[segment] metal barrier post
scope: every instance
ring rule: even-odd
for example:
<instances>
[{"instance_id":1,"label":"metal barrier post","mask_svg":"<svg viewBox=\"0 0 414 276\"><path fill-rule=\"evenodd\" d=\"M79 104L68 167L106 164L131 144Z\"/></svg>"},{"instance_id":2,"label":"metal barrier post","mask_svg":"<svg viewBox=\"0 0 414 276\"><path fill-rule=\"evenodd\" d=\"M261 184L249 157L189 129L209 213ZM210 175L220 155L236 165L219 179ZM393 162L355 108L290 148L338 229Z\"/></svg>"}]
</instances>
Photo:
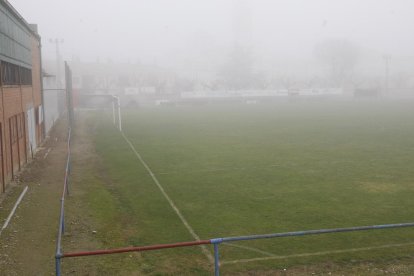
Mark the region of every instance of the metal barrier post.
<instances>
[{"instance_id":1,"label":"metal barrier post","mask_svg":"<svg viewBox=\"0 0 414 276\"><path fill-rule=\"evenodd\" d=\"M66 191L66 195L68 196L70 195L69 188L69 163L70 161L68 157L68 163L66 171L65 186Z\"/></svg>"},{"instance_id":2,"label":"metal barrier post","mask_svg":"<svg viewBox=\"0 0 414 276\"><path fill-rule=\"evenodd\" d=\"M215 276L219 276L220 275L219 268L219 251L218 247L219 245L218 243L214 243L214 257L215 263L214 261L215 271Z\"/></svg>"},{"instance_id":3,"label":"metal barrier post","mask_svg":"<svg viewBox=\"0 0 414 276\"><path fill-rule=\"evenodd\" d=\"M64 234L65 230L65 215L64 208L65 194L69 195L69 176L71 168L70 166L71 160L70 144L71 142L71 128L69 128L67 146L67 151L68 151L67 155L65 173L64 183L62 195L60 201L60 208L59 227L56 245L55 266L56 276L61 276L61 260L63 257L61 246L62 235Z\"/></svg>"},{"instance_id":4,"label":"metal barrier post","mask_svg":"<svg viewBox=\"0 0 414 276\"><path fill-rule=\"evenodd\" d=\"M219 247L218 249L219 244L223 242L223 239L221 238L210 239L210 243L214 245L214 268L215 276L219 276L220 272L219 271L220 264L219 261Z\"/></svg>"},{"instance_id":5,"label":"metal barrier post","mask_svg":"<svg viewBox=\"0 0 414 276\"><path fill-rule=\"evenodd\" d=\"M55 259L55 266L56 276L61 276L61 256L60 254L56 254Z\"/></svg>"},{"instance_id":6,"label":"metal barrier post","mask_svg":"<svg viewBox=\"0 0 414 276\"><path fill-rule=\"evenodd\" d=\"M62 234L66 233L65 232L65 220L64 213L63 211L62 224Z\"/></svg>"}]
</instances>

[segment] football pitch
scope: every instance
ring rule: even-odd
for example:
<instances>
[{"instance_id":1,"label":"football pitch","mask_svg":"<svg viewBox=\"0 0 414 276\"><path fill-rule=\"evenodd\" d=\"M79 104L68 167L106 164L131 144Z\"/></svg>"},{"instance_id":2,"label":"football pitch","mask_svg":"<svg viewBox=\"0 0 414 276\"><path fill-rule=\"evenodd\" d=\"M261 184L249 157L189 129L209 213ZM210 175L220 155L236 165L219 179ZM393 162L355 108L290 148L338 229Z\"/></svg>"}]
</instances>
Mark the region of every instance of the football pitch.
<instances>
[{"instance_id":1,"label":"football pitch","mask_svg":"<svg viewBox=\"0 0 414 276\"><path fill-rule=\"evenodd\" d=\"M105 169L105 185L90 195L91 208L95 208L102 228L100 239L108 241L108 246L146 245L222 237L341 227L410 222L414 220L414 101L383 101L304 102L243 105L219 104L215 105L145 108L123 111L123 136L112 124L110 117L95 113L87 119L93 121L96 150ZM414 252L414 228L385 230L242 242L220 245L222 272L277 269L303 264L333 262L379 261L412 256ZM143 254L141 261L147 265L147 274L166 271L192 273L209 273L211 266L208 259L213 247L207 247L207 251L195 248L173 249Z\"/></svg>"}]
</instances>

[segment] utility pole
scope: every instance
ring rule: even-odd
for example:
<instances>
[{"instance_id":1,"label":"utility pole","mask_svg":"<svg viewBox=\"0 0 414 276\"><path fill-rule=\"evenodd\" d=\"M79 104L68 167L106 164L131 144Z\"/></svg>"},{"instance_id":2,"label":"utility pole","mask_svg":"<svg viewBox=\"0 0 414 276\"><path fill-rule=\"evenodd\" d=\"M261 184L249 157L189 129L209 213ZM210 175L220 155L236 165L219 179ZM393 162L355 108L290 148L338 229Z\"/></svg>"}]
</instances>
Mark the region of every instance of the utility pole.
<instances>
[{"instance_id":1,"label":"utility pole","mask_svg":"<svg viewBox=\"0 0 414 276\"><path fill-rule=\"evenodd\" d=\"M70 127L73 127L74 119L74 112L73 99L72 80L72 72L70 68L67 63L66 61L65 63L65 72L66 92L66 107L67 105L68 118Z\"/></svg>"},{"instance_id":2,"label":"utility pole","mask_svg":"<svg viewBox=\"0 0 414 276\"><path fill-rule=\"evenodd\" d=\"M56 39L49 39L50 44L51 43L54 43L56 48L56 88L60 89L61 88L63 83L62 84L61 66L62 62L60 53L59 44L63 44L64 40L62 39L54 38Z\"/></svg>"},{"instance_id":3,"label":"utility pole","mask_svg":"<svg viewBox=\"0 0 414 276\"><path fill-rule=\"evenodd\" d=\"M391 57L390 55L384 55L383 58L384 58L385 66L385 78L384 89L384 93L387 97L389 94L389 64Z\"/></svg>"}]
</instances>

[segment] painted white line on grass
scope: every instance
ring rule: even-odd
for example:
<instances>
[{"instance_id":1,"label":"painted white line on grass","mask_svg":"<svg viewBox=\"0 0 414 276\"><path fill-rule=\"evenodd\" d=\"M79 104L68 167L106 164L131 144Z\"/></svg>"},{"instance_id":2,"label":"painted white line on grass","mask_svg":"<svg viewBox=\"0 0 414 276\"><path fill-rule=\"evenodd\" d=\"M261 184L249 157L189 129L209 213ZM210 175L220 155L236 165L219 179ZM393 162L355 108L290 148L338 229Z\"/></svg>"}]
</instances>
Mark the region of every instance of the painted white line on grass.
<instances>
[{"instance_id":1,"label":"painted white line on grass","mask_svg":"<svg viewBox=\"0 0 414 276\"><path fill-rule=\"evenodd\" d=\"M359 248L355 248L339 250L323 251L311 253L294 254L290 255L279 256L275 256L263 257L247 259L242 259L230 261L223 261L219 263L221 264L230 264L245 263L257 261L273 260L278 259L282 259L295 258L306 257L336 254L354 252L366 251L378 249L381 249L397 247L412 246L414 245L414 242L411 243L395 244L391 244L379 246L367 247Z\"/></svg>"},{"instance_id":2,"label":"painted white line on grass","mask_svg":"<svg viewBox=\"0 0 414 276\"><path fill-rule=\"evenodd\" d=\"M184 225L191 235L195 240L200 240L200 237L198 236L190 225L180 211L176 206L172 200L165 191L164 189L150 168L143 159L129 140L122 131L121 133L123 137L137 157L150 175L154 182L157 186L172 208L178 216ZM214 263L214 259L212 255L204 245L200 246L207 259L212 263Z\"/></svg>"},{"instance_id":3,"label":"painted white line on grass","mask_svg":"<svg viewBox=\"0 0 414 276\"><path fill-rule=\"evenodd\" d=\"M52 148L49 148L45 154L43 159L47 159L46 158L50 152Z\"/></svg>"},{"instance_id":4,"label":"painted white line on grass","mask_svg":"<svg viewBox=\"0 0 414 276\"><path fill-rule=\"evenodd\" d=\"M200 170L183 171L163 172L156 172L157 175L163 175L176 174L195 173L211 173L218 172L235 171L239 170L258 169L267 169L277 167L281 167L281 165L270 165L266 166L261 166L241 167L221 168L215 168Z\"/></svg>"},{"instance_id":5,"label":"painted white line on grass","mask_svg":"<svg viewBox=\"0 0 414 276\"><path fill-rule=\"evenodd\" d=\"M272 253L261 250L256 248L245 246L229 243L223 243L223 245L233 247L239 248L247 250L252 251L263 254L263 255L272 256L278 256Z\"/></svg>"},{"instance_id":6,"label":"painted white line on grass","mask_svg":"<svg viewBox=\"0 0 414 276\"><path fill-rule=\"evenodd\" d=\"M0 230L0 236L3 231L8 225L16 210L18 206L22 200L28 189L28 186L26 186L20 195L15 204L12 210L6 220L4 224Z\"/></svg>"}]
</instances>

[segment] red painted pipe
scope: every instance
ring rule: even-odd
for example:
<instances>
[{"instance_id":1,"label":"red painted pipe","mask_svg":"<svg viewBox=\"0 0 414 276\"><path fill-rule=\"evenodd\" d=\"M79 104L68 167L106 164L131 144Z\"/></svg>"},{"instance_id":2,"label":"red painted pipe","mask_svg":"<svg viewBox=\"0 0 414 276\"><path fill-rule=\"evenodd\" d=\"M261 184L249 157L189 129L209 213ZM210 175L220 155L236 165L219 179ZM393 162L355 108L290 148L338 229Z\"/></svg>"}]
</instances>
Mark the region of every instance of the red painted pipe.
<instances>
[{"instance_id":1,"label":"red painted pipe","mask_svg":"<svg viewBox=\"0 0 414 276\"><path fill-rule=\"evenodd\" d=\"M163 244L146 246L136 247L132 247L113 249L102 250L90 251L77 252L67 253L62 254L61 258L87 256L98 255L113 254L130 252L143 251L148 251L168 248L185 247L190 246L207 244L211 244L210 240L201 240L199 241L183 242L167 244Z\"/></svg>"}]
</instances>

